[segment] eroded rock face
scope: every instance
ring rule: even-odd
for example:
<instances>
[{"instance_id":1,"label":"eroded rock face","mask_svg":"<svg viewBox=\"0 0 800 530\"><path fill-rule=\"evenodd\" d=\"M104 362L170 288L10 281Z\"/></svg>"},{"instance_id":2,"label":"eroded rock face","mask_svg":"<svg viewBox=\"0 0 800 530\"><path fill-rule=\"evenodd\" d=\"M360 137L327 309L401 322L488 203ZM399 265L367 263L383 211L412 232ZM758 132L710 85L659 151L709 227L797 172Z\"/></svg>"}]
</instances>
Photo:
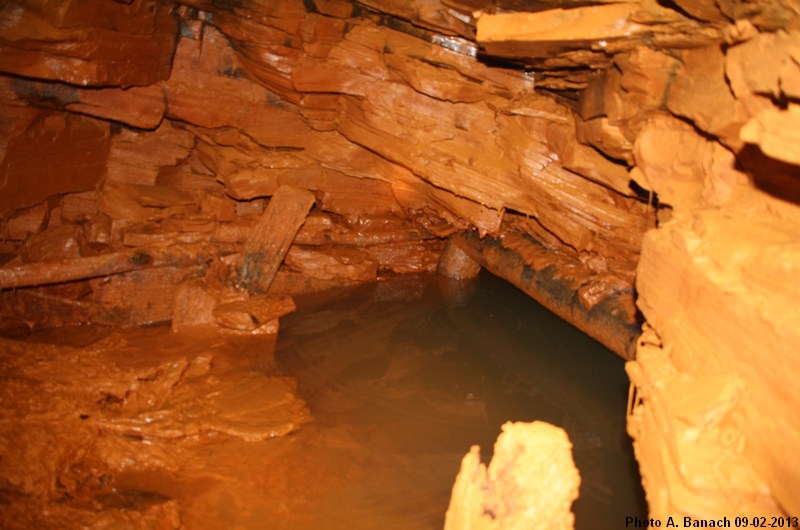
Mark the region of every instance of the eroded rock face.
<instances>
[{"instance_id":1,"label":"eroded rock face","mask_svg":"<svg viewBox=\"0 0 800 530\"><path fill-rule=\"evenodd\" d=\"M86 331L71 335L90 345L65 347L66 335L56 344L0 340L0 363L5 381L0 390L5 405L0 418L0 448L4 456L0 469L5 507L0 516L4 528L78 528L87 526L125 528L182 528L188 523L178 501L158 492L176 476L211 483L219 473L208 460L209 443L256 446L295 431L311 419L304 402L295 396L295 381L235 366L248 351L271 354L271 338L230 336L221 339L217 333L170 334L165 328L136 336L115 333L99 340ZM159 477L148 484L148 476Z\"/></svg>"},{"instance_id":2,"label":"eroded rock face","mask_svg":"<svg viewBox=\"0 0 800 530\"><path fill-rule=\"evenodd\" d=\"M80 1L60 0L41 2L15 1L5 2L0 11L3 31L0 37L0 70L20 77L51 80L77 86L115 86L123 88L148 85L168 77L175 43L177 24L170 5L154 1L117 2L91 6Z\"/></svg>"},{"instance_id":3,"label":"eroded rock face","mask_svg":"<svg viewBox=\"0 0 800 530\"><path fill-rule=\"evenodd\" d=\"M575 113L552 99L535 93L531 78L519 70L489 66L474 57L475 44L460 37L443 36L432 23L424 30L363 7L354 11L348 3L307 4L290 1L263 6L246 3L228 10L201 3L172 9L180 28L170 56L170 70L153 70L150 82L119 78L84 84L54 71L37 81L3 77L10 136L6 149L8 186L14 186L19 159L31 159L26 149L49 149L16 131L35 130L36 118L23 112L31 106L49 107L50 120L83 120L106 128L105 149L97 152L106 172L81 171L79 179L46 166L21 189L9 188L7 239L20 242L48 227L77 222L90 226L78 256L155 243L210 241L218 258L238 251L272 195L282 186L310 189L330 223L364 232L400 230L390 241L314 239L313 246L334 244L337 248L291 250L275 284L290 292L372 279L386 273L434 271L444 237L460 229L476 229L481 236L523 232L561 254L571 271L569 289L617 298L619 291L606 289L609 274L631 287L641 234L653 222L647 206L630 187L627 169L577 141ZM81 303L45 288L56 304L76 308L77 320L143 323L169 318L160 300L149 315L133 308L107 316L107 302L125 300L126 281L85 285ZM8 17L8 41L21 45L23 31L52 31L53 24L75 24L71 5L57 3L67 18L55 22L34 17L35 9L22 2L15 8L26 17ZM173 283L193 280L199 272L190 269L137 271L137 277L174 296ZM149 19L129 15L132 34L162 32L160 6ZM24 313L38 294L23 292L8 303ZM115 15L147 12L148 2L134 2ZM432 10L414 8L414 13L442 21ZM325 255L340 265L310 266ZM75 134L65 148L81 153ZM361 227L352 223L365 215L374 219ZM633 310L621 315L628 324L635 325ZM8 252L14 254L19 243L8 242ZM95 31L89 16L84 32ZM44 60L51 51L35 48ZM98 275L88 269L81 279ZM603 264L602 272L588 263Z\"/></svg>"},{"instance_id":4,"label":"eroded rock face","mask_svg":"<svg viewBox=\"0 0 800 530\"><path fill-rule=\"evenodd\" d=\"M492 459L488 467L480 462L480 448L474 445L463 460L454 486L445 524L445 530L489 530L493 529L570 530L574 528L574 516L571 510L572 504L578 496L580 476L573 462L571 452L572 446L565 431L548 423L539 421L530 423L505 423L495 445Z\"/></svg>"},{"instance_id":5,"label":"eroded rock face","mask_svg":"<svg viewBox=\"0 0 800 530\"><path fill-rule=\"evenodd\" d=\"M538 2L534 14L527 2L349 1L210 2L204 0L107 2L100 6L62 0L16 0L0 7L0 256L0 289L3 315L41 326L70 322L141 324L171 320L192 324L190 299L202 301L199 322L226 321L239 329L264 312L257 302L220 317L213 309L250 300L250 293L235 295L244 252L257 248L251 237L269 217L269 199L282 187L308 190L314 204L296 235L275 235L293 243L259 266L275 270L269 293L275 296L373 280L384 275L435 270L447 239L475 242L471 257L530 292L625 357L639 357L628 369L640 395L629 421L654 515L715 516L735 505L797 515L800 465L795 456L800 431L790 413L800 400L791 390L800 371L794 359L800 204L798 140L794 127L800 83L798 7L794 1L673 2L675 9L650 1L590 6ZM708 387L692 412L669 388ZM726 455L717 479L708 480L700 471L719 452ZM649 329L637 349L631 338L644 317ZM703 441L689 457L686 432ZM274 319L252 328L277 331Z\"/></svg>"},{"instance_id":6,"label":"eroded rock face","mask_svg":"<svg viewBox=\"0 0 800 530\"><path fill-rule=\"evenodd\" d=\"M108 124L70 113L41 111L31 122L22 134L11 139L0 169L4 175L3 184L0 188L0 210L6 213L38 205L49 197L72 192L80 192L93 189L103 181L111 140Z\"/></svg>"}]
</instances>

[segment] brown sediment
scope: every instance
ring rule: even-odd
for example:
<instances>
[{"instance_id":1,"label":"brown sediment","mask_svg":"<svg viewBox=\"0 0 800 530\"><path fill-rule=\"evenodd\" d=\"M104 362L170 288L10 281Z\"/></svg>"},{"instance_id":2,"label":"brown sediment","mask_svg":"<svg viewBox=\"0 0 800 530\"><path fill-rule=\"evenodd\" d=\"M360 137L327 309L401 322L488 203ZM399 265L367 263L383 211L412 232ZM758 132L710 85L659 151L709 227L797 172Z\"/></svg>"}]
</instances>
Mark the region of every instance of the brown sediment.
<instances>
[{"instance_id":1,"label":"brown sediment","mask_svg":"<svg viewBox=\"0 0 800 530\"><path fill-rule=\"evenodd\" d=\"M790 414L800 399L791 389L800 371L794 359L800 203L797 121L800 95L800 25L794 0L634 2L591 4L569 0L536 4L514 0L353 0L242 2L128 0L97 5L68 0L15 0L0 7L0 328L51 327L74 323L131 326L171 322L175 330L215 325L220 333L273 333L292 304L285 296L441 268L446 274L472 276L477 263L501 275L629 360L632 381L645 399L635 401L629 421L655 514L718 516L757 493L768 511L797 515L800 465L795 457L799 430ZM685 379L710 388L699 400L722 415L714 422L689 423L702 441L694 459L671 429L685 420L681 400L663 389ZM727 479L705 482L703 461L726 454L719 477L731 477L751 464L754 477L741 490L729 491ZM287 189L305 190L279 215ZM473 263L453 251L456 240ZM723 503L699 502L707 493ZM636 345L642 319L648 329Z\"/></svg>"},{"instance_id":2,"label":"brown sediment","mask_svg":"<svg viewBox=\"0 0 800 530\"><path fill-rule=\"evenodd\" d=\"M5 509L0 510L4 528L30 528L79 527L83 524L159 528L184 528L187 522L178 506L186 503L177 484L194 484L205 490L213 484L220 488L227 480L209 465L208 452L236 450L241 444L257 446L295 431L311 419L304 402L296 397L293 380L253 370L256 359L264 371L270 366L274 338L221 336L212 329L177 335L162 327L147 332L113 333L84 347L2 340L3 411L0 432L3 459L0 469Z\"/></svg>"},{"instance_id":3,"label":"brown sediment","mask_svg":"<svg viewBox=\"0 0 800 530\"><path fill-rule=\"evenodd\" d=\"M424 528L443 524L451 487L464 451L475 441L489 447L508 411L523 404L552 413L549 419L568 425L579 456L603 455L618 459L614 447L625 417L598 403L615 402L622 408L622 398L584 391L586 385L567 380L557 356L545 354L546 337L531 351L531 337L543 337L538 327L569 327L544 311L516 326L506 296L527 307L536 305L498 280L505 290L479 293L470 313L457 310L470 303L462 291L460 303L444 300L437 294L440 278L427 276L377 283L348 302L341 294L299 317L283 329L277 367L298 376L298 389L273 366L272 348L276 337L232 334L197 327L177 334L164 327L118 331L88 327L37 332L20 341L3 341L4 401L13 402L0 423L0 437L9 450L37 479L26 485L19 467L1 462L0 473L11 508L0 516L0 524L12 527L16 515L22 527L69 528L95 524L197 528L260 527L303 529ZM582 356L614 371L617 385L625 380L621 362L576 331ZM611 466L599 477L597 465L585 472L589 486L599 492L618 475ZM477 325L481 316L493 312L502 319L483 329ZM432 310L446 309L452 320L427 317ZM514 401L499 379L514 381ZM306 399L315 416L311 423L304 403L292 395ZM535 365L520 368L520 362L533 357ZM579 390L558 396L565 385ZM39 457L48 450L55 462Z\"/></svg>"}]
</instances>

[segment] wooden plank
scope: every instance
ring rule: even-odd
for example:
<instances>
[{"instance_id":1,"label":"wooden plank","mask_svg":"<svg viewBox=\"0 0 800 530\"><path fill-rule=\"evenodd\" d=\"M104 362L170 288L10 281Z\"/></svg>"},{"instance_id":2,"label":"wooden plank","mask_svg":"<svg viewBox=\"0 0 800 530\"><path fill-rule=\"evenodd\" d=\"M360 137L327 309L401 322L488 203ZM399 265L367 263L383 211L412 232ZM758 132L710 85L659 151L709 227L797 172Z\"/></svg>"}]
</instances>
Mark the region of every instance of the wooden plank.
<instances>
[{"instance_id":1,"label":"wooden plank","mask_svg":"<svg viewBox=\"0 0 800 530\"><path fill-rule=\"evenodd\" d=\"M239 267L239 281L241 286L253 293L262 293L267 292L295 236L305 221L309 211L315 200L315 196L307 190L282 185L273 195L265 211L245 245L245 252Z\"/></svg>"}]
</instances>

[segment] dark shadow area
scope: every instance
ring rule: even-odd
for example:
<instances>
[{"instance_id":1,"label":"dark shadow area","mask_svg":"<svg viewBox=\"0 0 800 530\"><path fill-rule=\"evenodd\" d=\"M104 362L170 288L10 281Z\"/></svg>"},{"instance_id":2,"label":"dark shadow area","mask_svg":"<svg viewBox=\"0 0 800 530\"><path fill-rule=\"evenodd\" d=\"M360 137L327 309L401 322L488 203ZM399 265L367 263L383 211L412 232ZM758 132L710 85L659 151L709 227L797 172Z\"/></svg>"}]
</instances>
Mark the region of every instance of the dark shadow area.
<instances>
[{"instance_id":1,"label":"dark shadow area","mask_svg":"<svg viewBox=\"0 0 800 530\"><path fill-rule=\"evenodd\" d=\"M757 188L777 198L800 205L800 167L771 158L764 154L757 145L747 144L739 151L737 158L738 168L748 174Z\"/></svg>"}]
</instances>

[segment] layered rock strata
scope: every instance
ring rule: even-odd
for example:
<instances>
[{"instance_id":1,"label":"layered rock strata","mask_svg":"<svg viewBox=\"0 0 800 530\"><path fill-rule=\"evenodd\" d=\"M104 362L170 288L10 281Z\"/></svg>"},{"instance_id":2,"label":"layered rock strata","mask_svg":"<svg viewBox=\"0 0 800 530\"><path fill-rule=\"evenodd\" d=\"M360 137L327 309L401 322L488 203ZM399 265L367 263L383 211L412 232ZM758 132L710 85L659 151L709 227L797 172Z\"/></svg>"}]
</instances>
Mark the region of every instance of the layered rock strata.
<instances>
[{"instance_id":1,"label":"layered rock strata","mask_svg":"<svg viewBox=\"0 0 800 530\"><path fill-rule=\"evenodd\" d=\"M799 8L793 0L745 2L649 1L592 5L502 0L217 2L208 0L107 2L96 6L69 0L13 1L0 6L0 234L3 325L56 325L63 322L213 324L238 332L277 330L275 319L291 305L281 295L370 280L389 274L435 270L448 236L495 274L527 282L542 300L557 290L567 318L603 317L585 328L626 358L637 357L628 367L636 391L628 419L653 515L711 516L739 511L799 515L800 461L796 456L800 430L791 412L800 401L794 382L800 371L795 358L800 146L794 128L800 95ZM293 241L267 264L277 269L267 294L237 290L240 267L272 197L283 187L308 190L315 202L296 235L275 226L275 240ZM645 319L646 331L634 348L632 331Z\"/></svg>"},{"instance_id":2,"label":"layered rock strata","mask_svg":"<svg viewBox=\"0 0 800 530\"><path fill-rule=\"evenodd\" d=\"M221 9L201 1L173 7L171 17L164 18L163 4L141 2L118 8L131 27L98 33L91 16L77 23L82 7L61 1L57 16L21 1L6 8L6 18L19 24L2 36L9 53L38 53L38 64L54 64L47 76L11 63L2 82L8 137L3 195L5 251L13 259L5 275L35 275L21 268L38 262L103 256L131 248L146 255L150 245L211 243L211 262L205 252L194 264L149 267L102 281L89 269L74 283L6 293L6 305L28 322L46 321L48 314L74 312L78 321L145 323L171 318L168 304L159 302L179 284L203 276L212 262L218 274L228 275L266 202L282 185L311 190L316 202L305 231L355 233L366 237L309 236L315 243L304 245L302 229L277 274L273 288L288 293L374 279L383 274L434 270L446 235L465 229L500 237L507 233L525 233L577 263L589 263L570 288L601 292L605 274L630 287L642 232L652 221L647 207L627 185L627 173L588 146L576 147L576 113L535 92L531 77L518 69L491 67L474 57L473 24L460 23L462 36L445 35L437 24L415 25L391 9L332 2L316 4L286 2ZM144 55L131 59L129 71L145 57L162 65L167 57L172 68L137 77L131 71L114 82L104 77L58 77L56 62L49 59L90 62L97 51L62 51L79 39L97 38L97 48L122 46ZM125 303L110 309L108 301L128 299L122 292L143 281L161 295L149 313ZM176 34L170 54L155 46L137 48L138 34L163 34L171 23ZM70 166L58 149L85 154L89 148L74 142L94 142L91 157L81 155L67 175L55 169ZM26 33L45 33L53 44L28 50ZM52 249L46 259L20 251L34 240ZM30 286L51 283L44 272ZM49 152L47 157L30 157L31 150ZM105 16L106 5L92 17ZM3 287L23 286L9 280Z\"/></svg>"}]
</instances>

